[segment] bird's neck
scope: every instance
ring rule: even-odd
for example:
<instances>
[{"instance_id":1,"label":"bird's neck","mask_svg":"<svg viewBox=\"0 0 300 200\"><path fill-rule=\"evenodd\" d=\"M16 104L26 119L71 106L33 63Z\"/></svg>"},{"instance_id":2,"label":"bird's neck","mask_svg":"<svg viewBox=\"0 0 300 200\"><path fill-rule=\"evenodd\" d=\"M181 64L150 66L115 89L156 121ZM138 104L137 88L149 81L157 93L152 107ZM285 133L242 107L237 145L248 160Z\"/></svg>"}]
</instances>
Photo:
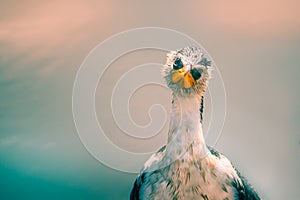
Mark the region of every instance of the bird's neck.
<instances>
[{"instance_id":1,"label":"bird's neck","mask_svg":"<svg viewBox=\"0 0 300 200\"><path fill-rule=\"evenodd\" d=\"M178 158L179 160L185 153L191 154L194 156L203 158L208 154L208 150L204 139L202 127L202 116L202 111L201 107L202 105L201 101L203 100L201 95L196 95L192 97L181 97L173 95L173 100L169 131L168 136L167 155L174 159Z\"/></svg>"}]
</instances>

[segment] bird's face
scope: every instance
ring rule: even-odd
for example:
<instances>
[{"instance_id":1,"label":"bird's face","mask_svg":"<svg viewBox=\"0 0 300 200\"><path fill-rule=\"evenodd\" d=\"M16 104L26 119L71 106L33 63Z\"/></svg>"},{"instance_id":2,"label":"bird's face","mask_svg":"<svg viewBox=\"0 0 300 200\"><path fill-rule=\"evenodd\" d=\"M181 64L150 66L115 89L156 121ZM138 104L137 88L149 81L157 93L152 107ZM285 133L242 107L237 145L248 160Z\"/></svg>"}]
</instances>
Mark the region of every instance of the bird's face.
<instances>
[{"instance_id":1,"label":"bird's face","mask_svg":"<svg viewBox=\"0 0 300 200\"><path fill-rule=\"evenodd\" d=\"M204 93L207 86L208 79L210 78L211 62L206 59L200 49L196 47L186 47L182 49L177 51L172 51L167 54L167 60L166 64L163 69L163 74L167 82L168 86L172 89L175 94L182 96L188 96L196 94L202 95Z\"/></svg>"}]
</instances>

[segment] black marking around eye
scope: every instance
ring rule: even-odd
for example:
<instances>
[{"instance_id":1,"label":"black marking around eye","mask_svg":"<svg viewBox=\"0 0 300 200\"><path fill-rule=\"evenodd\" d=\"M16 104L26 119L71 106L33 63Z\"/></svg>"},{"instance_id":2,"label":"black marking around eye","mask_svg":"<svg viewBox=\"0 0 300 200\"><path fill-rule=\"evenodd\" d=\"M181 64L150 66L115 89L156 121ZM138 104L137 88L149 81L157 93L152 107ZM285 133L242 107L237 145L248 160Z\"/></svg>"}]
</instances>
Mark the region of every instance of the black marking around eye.
<instances>
[{"instance_id":1,"label":"black marking around eye","mask_svg":"<svg viewBox=\"0 0 300 200\"><path fill-rule=\"evenodd\" d=\"M196 69L194 68L190 70L190 72L192 76L194 79L194 80L198 80L201 76L202 70L200 69Z\"/></svg>"},{"instance_id":2,"label":"black marking around eye","mask_svg":"<svg viewBox=\"0 0 300 200\"><path fill-rule=\"evenodd\" d=\"M178 70L182 68L183 68L183 64L180 58L176 58L175 63L174 61L173 68L174 70Z\"/></svg>"}]
</instances>

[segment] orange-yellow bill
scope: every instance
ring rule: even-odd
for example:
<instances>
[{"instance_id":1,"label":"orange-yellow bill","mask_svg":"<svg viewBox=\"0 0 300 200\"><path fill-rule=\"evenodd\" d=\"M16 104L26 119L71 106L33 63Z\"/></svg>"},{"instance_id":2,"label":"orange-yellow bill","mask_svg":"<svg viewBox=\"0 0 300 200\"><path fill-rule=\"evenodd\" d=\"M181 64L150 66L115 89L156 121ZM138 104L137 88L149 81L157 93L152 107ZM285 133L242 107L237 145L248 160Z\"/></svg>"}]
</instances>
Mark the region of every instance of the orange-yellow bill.
<instances>
[{"instance_id":1,"label":"orange-yellow bill","mask_svg":"<svg viewBox=\"0 0 300 200\"><path fill-rule=\"evenodd\" d=\"M189 71L187 72L186 73L184 69L180 69L180 70L173 71L172 74L172 80L175 84L176 83L182 87L186 88L190 88L191 86L195 85L196 82Z\"/></svg>"}]
</instances>

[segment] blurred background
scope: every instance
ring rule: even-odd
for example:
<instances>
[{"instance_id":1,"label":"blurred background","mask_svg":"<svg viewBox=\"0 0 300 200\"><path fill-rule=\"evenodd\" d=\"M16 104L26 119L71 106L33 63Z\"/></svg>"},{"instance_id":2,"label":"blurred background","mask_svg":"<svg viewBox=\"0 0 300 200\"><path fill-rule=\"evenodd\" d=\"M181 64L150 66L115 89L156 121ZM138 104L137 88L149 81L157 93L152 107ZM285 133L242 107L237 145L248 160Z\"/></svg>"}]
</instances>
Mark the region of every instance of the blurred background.
<instances>
[{"instance_id":1,"label":"blurred background","mask_svg":"<svg viewBox=\"0 0 300 200\"><path fill-rule=\"evenodd\" d=\"M100 163L89 154L81 143L75 128L72 115L72 90L77 70L90 50L111 35L133 28L152 26L174 29L189 35L202 44L214 59L222 75L227 95L227 113L223 131L216 148L225 154L251 182L264 199L299 199L300 177L300 93L299 86L300 68L300 16L299 12L300 2L296 0L208 1L122 1L36 1L1 0L0 5L0 182L0 199L128 199L131 187L137 175L113 170ZM132 61L138 56L131 55L114 63L120 75L134 65L139 64ZM144 51L139 53L145 56L143 60L164 63L165 52ZM154 102L136 95L136 105L142 105ZM101 103L105 88L98 87L96 96L97 102ZM137 123L143 123L143 112L148 111L141 108L141 113L134 114ZM169 105L169 94L161 98L164 104ZM102 112L98 110L98 118L104 117ZM114 87L108 82L107 87ZM144 91L153 89L146 87ZM113 127L106 127L113 131Z\"/></svg>"}]
</instances>

